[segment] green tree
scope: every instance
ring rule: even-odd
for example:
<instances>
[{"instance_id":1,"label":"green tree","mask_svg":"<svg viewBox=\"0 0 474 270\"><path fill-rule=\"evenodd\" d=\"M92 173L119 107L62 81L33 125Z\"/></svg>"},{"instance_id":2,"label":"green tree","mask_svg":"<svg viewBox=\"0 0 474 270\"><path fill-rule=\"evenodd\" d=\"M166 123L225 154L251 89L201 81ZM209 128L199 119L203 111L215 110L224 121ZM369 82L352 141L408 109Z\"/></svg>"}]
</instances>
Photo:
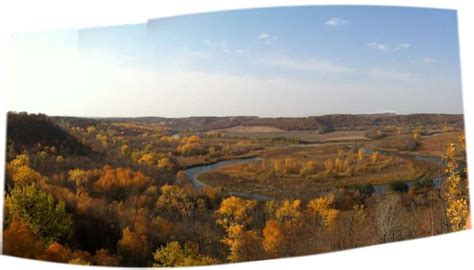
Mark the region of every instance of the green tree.
<instances>
[{"instance_id":1,"label":"green tree","mask_svg":"<svg viewBox=\"0 0 474 270\"><path fill-rule=\"evenodd\" d=\"M154 266L159 267L192 266L207 265L216 264L217 260L211 257L207 256L200 255L196 246L192 243L188 242L182 247L179 242L173 241L157 249L153 255L155 262Z\"/></svg>"},{"instance_id":2,"label":"green tree","mask_svg":"<svg viewBox=\"0 0 474 270\"><path fill-rule=\"evenodd\" d=\"M50 243L56 241L67 238L70 235L72 222L70 217L66 212L64 202L60 201L56 203L51 195L41 192L32 185L30 186L16 186L6 197L5 203L6 205L6 217L7 221L16 215L26 222L37 232L42 236L46 243Z\"/></svg>"}]
</instances>

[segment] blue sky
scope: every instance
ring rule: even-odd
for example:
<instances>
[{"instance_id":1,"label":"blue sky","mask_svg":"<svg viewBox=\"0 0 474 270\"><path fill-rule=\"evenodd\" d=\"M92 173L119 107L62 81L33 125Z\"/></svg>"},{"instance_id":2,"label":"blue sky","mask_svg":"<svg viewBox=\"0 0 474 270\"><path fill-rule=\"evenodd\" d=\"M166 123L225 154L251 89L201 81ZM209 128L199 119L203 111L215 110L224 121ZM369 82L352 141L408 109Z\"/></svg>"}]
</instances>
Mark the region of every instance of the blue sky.
<instances>
[{"instance_id":1,"label":"blue sky","mask_svg":"<svg viewBox=\"0 0 474 270\"><path fill-rule=\"evenodd\" d=\"M39 112L55 115L100 116L158 116L177 117L215 115L304 116L337 113L375 113L389 111L400 113L462 113L462 100L458 43L457 20L455 11L428 9L387 7L329 7L303 7L255 9L198 14L150 20L147 24L127 25L88 29L16 34L11 38L9 110ZM24 96L34 97L28 102Z\"/></svg>"}]
</instances>

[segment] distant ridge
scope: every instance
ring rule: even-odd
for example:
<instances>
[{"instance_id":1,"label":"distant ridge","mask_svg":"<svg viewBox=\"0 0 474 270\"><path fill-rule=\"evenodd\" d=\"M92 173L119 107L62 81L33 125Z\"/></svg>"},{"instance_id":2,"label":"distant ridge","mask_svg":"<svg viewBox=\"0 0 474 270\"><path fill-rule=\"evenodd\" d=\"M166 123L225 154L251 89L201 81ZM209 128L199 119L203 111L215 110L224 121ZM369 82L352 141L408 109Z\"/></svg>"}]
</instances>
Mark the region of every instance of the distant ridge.
<instances>
[{"instance_id":1,"label":"distant ridge","mask_svg":"<svg viewBox=\"0 0 474 270\"><path fill-rule=\"evenodd\" d=\"M133 122L154 123L165 125L173 130L182 131L205 131L222 129L240 126L263 126L272 127L284 130L318 130L322 132L352 130L367 130L381 126L396 126L400 125L413 126L421 125L442 128L445 126L450 126L460 128L464 128L464 118L462 114L447 114L427 113L407 114L403 115L390 112L367 114L331 114L319 116L297 117L269 117L247 116L227 116L223 117L213 116L201 116L177 118L156 117L152 116L142 117L108 117L102 118L52 117L57 121L67 122L71 125L94 125L95 121Z\"/></svg>"}]
</instances>

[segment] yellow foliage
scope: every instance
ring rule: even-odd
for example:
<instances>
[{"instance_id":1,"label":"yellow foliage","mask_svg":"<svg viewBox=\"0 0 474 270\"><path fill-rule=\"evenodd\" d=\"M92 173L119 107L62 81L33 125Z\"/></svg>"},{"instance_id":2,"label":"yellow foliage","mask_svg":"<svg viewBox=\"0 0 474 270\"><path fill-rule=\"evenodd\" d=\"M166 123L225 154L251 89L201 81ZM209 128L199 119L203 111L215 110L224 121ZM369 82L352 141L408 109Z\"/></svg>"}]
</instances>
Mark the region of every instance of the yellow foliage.
<instances>
[{"instance_id":1,"label":"yellow foliage","mask_svg":"<svg viewBox=\"0 0 474 270\"><path fill-rule=\"evenodd\" d=\"M257 203L255 200L246 200L233 196L228 198L227 198L222 201L220 207L216 212L217 219L217 223L225 228L236 225L249 225L253 220L252 214L252 210L256 207Z\"/></svg>"},{"instance_id":2,"label":"yellow foliage","mask_svg":"<svg viewBox=\"0 0 474 270\"><path fill-rule=\"evenodd\" d=\"M307 176L315 173L316 169L316 165L315 162L311 161L307 161L304 165L300 170L300 175L303 176Z\"/></svg>"},{"instance_id":3,"label":"yellow foliage","mask_svg":"<svg viewBox=\"0 0 474 270\"><path fill-rule=\"evenodd\" d=\"M461 176L458 170L458 163L454 160L455 148L454 143L449 143L444 158L447 164L446 167L447 180L446 178L447 189L446 193L447 205L447 214L450 225L452 231L459 231L465 229L469 213L468 191L467 178Z\"/></svg>"},{"instance_id":4,"label":"yellow foliage","mask_svg":"<svg viewBox=\"0 0 474 270\"><path fill-rule=\"evenodd\" d=\"M282 202L282 204L275 211L275 216L276 220L280 223L291 223L289 224L299 225L299 224L301 220L301 202L300 200L288 201L290 200L286 200Z\"/></svg>"},{"instance_id":5,"label":"yellow foliage","mask_svg":"<svg viewBox=\"0 0 474 270\"><path fill-rule=\"evenodd\" d=\"M174 164L171 162L170 158L166 157L162 157L164 158L159 159L157 163L158 168L168 170L172 170L174 168Z\"/></svg>"},{"instance_id":6,"label":"yellow foliage","mask_svg":"<svg viewBox=\"0 0 474 270\"><path fill-rule=\"evenodd\" d=\"M218 263L217 260L211 257L198 254L198 250L194 244L189 242L185 243L183 248L177 241L173 241L166 244L166 246L157 249L153 255L154 258L157 263L153 265L159 267L178 267L206 265L209 265Z\"/></svg>"},{"instance_id":7,"label":"yellow foliage","mask_svg":"<svg viewBox=\"0 0 474 270\"><path fill-rule=\"evenodd\" d=\"M168 209L170 211L175 211L182 216L187 216L191 215L192 208L194 207L194 203L192 199L188 194L186 190L178 186L174 185L169 185L167 184L161 187L161 194L157 201L157 207L162 208Z\"/></svg>"},{"instance_id":8,"label":"yellow foliage","mask_svg":"<svg viewBox=\"0 0 474 270\"><path fill-rule=\"evenodd\" d=\"M332 173L334 169L334 165L332 160L328 159L324 161L324 174L327 175L328 175Z\"/></svg>"},{"instance_id":9,"label":"yellow foliage","mask_svg":"<svg viewBox=\"0 0 474 270\"><path fill-rule=\"evenodd\" d=\"M361 161L365 159L365 152L363 148L360 148L358 151L358 160Z\"/></svg>"},{"instance_id":10,"label":"yellow foliage","mask_svg":"<svg viewBox=\"0 0 474 270\"><path fill-rule=\"evenodd\" d=\"M263 230L263 238L262 245L264 249L267 253L271 255L275 255L277 254L280 247L283 236L283 234L277 221L273 220L268 220L265 225L264 229Z\"/></svg>"},{"instance_id":11,"label":"yellow foliage","mask_svg":"<svg viewBox=\"0 0 474 270\"><path fill-rule=\"evenodd\" d=\"M273 163L273 168L274 172L279 173L283 173L284 171L284 166L282 161L280 160L274 160Z\"/></svg>"},{"instance_id":12,"label":"yellow foliage","mask_svg":"<svg viewBox=\"0 0 474 270\"><path fill-rule=\"evenodd\" d=\"M151 153L147 153L143 155L142 156L138 161L139 163L143 163L149 165L147 166L151 166L156 163L155 159L155 156Z\"/></svg>"},{"instance_id":13,"label":"yellow foliage","mask_svg":"<svg viewBox=\"0 0 474 270\"><path fill-rule=\"evenodd\" d=\"M65 161L64 157L60 155L58 157L57 155L56 162L56 163L61 164L63 164Z\"/></svg>"},{"instance_id":14,"label":"yellow foliage","mask_svg":"<svg viewBox=\"0 0 474 270\"><path fill-rule=\"evenodd\" d=\"M223 243L229 247L230 253L227 259L232 262L244 261L248 261L257 259L260 255L260 239L255 231L251 230L244 230L241 225L231 225L227 230L227 237L222 240Z\"/></svg>"},{"instance_id":15,"label":"yellow foliage","mask_svg":"<svg viewBox=\"0 0 474 270\"><path fill-rule=\"evenodd\" d=\"M372 164L376 164L379 158L379 153L380 152L376 151L372 153L371 158L371 162Z\"/></svg>"},{"instance_id":16,"label":"yellow foliage","mask_svg":"<svg viewBox=\"0 0 474 270\"><path fill-rule=\"evenodd\" d=\"M120 149L120 153L125 156L128 156L130 153L130 148L128 144L124 144L122 145L121 145Z\"/></svg>"},{"instance_id":17,"label":"yellow foliage","mask_svg":"<svg viewBox=\"0 0 474 270\"><path fill-rule=\"evenodd\" d=\"M37 184L43 177L36 171L29 167L29 159L27 155L18 155L16 159L7 164L6 168L7 172L11 177L15 184L24 185Z\"/></svg>"},{"instance_id":18,"label":"yellow foliage","mask_svg":"<svg viewBox=\"0 0 474 270\"><path fill-rule=\"evenodd\" d=\"M284 161L284 172L287 174L294 174L298 173L300 169L298 164L297 161L291 158L285 158Z\"/></svg>"},{"instance_id":19,"label":"yellow foliage","mask_svg":"<svg viewBox=\"0 0 474 270\"><path fill-rule=\"evenodd\" d=\"M91 134L96 132L96 128L93 126L89 126L87 129L87 133Z\"/></svg>"},{"instance_id":20,"label":"yellow foliage","mask_svg":"<svg viewBox=\"0 0 474 270\"><path fill-rule=\"evenodd\" d=\"M331 195L318 198L312 200L308 203L307 208L312 215L317 219L320 226L327 228L331 227L339 214L339 210L331 208L334 202L334 198L332 194Z\"/></svg>"}]
</instances>

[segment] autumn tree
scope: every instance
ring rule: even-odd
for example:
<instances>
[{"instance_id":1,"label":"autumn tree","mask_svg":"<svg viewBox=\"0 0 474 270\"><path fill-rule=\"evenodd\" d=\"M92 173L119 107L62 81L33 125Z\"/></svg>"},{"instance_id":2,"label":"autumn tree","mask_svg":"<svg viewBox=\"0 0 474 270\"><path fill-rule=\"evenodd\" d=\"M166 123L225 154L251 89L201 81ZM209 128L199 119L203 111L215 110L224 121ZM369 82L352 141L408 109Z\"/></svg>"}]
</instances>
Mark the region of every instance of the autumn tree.
<instances>
[{"instance_id":1,"label":"autumn tree","mask_svg":"<svg viewBox=\"0 0 474 270\"><path fill-rule=\"evenodd\" d=\"M309 175L314 174L316 170L316 166L315 162L311 161L307 161L302 167L300 170L300 175L304 177L308 176Z\"/></svg>"},{"instance_id":2,"label":"autumn tree","mask_svg":"<svg viewBox=\"0 0 474 270\"><path fill-rule=\"evenodd\" d=\"M283 232L279 224L276 220L271 219L266 221L265 226L263 230L263 239L262 244L263 248L268 255L272 258L278 257L281 253L282 246L282 242L284 237Z\"/></svg>"},{"instance_id":3,"label":"autumn tree","mask_svg":"<svg viewBox=\"0 0 474 270\"><path fill-rule=\"evenodd\" d=\"M154 266L159 267L182 267L189 266L210 265L218 263L218 261L211 257L198 254L198 250L194 244L190 242L186 242L183 247L177 241L173 241L166 244L166 246L159 247L153 254L155 262Z\"/></svg>"},{"instance_id":4,"label":"autumn tree","mask_svg":"<svg viewBox=\"0 0 474 270\"><path fill-rule=\"evenodd\" d=\"M70 248L64 246L57 242L52 242L54 243L49 244L44 253L41 257L42 260L57 262L61 262L66 263L73 259L72 256L72 252Z\"/></svg>"},{"instance_id":5,"label":"autumn tree","mask_svg":"<svg viewBox=\"0 0 474 270\"><path fill-rule=\"evenodd\" d=\"M321 230L325 228L330 228L333 224L339 213L339 210L333 208L332 206L334 202L334 197L331 193L330 195L314 199L309 202L307 206L308 211L311 213L315 220L316 226Z\"/></svg>"},{"instance_id":6,"label":"autumn tree","mask_svg":"<svg viewBox=\"0 0 474 270\"><path fill-rule=\"evenodd\" d=\"M120 263L120 258L110 253L108 250L104 249L100 249L98 250L97 250L93 257L93 262L94 260L95 264L103 266L118 266Z\"/></svg>"},{"instance_id":7,"label":"autumn tree","mask_svg":"<svg viewBox=\"0 0 474 270\"><path fill-rule=\"evenodd\" d=\"M22 154L23 155L18 155L15 159L8 163L6 167L7 174L12 178L14 185L27 185L36 184L43 178L40 173L34 170L30 167L30 161L28 155Z\"/></svg>"},{"instance_id":8,"label":"autumn tree","mask_svg":"<svg viewBox=\"0 0 474 270\"><path fill-rule=\"evenodd\" d=\"M327 176L331 175L332 171L333 173L334 168L334 164L332 160L330 159L326 159L324 162L324 174Z\"/></svg>"},{"instance_id":9,"label":"autumn tree","mask_svg":"<svg viewBox=\"0 0 474 270\"><path fill-rule=\"evenodd\" d=\"M120 153L124 156L129 156L131 152L130 148L128 144L124 144L120 146Z\"/></svg>"},{"instance_id":10,"label":"autumn tree","mask_svg":"<svg viewBox=\"0 0 474 270\"><path fill-rule=\"evenodd\" d=\"M362 237L364 229L364 223L367 218L367 213L363 205L355 205L352 211L349 212L345 220L347 225L346 229L351 243L351 247L354 248L358 247L363 241Z\"/></svg>"},{"instance_id":11,"label":"autumn tree","mask_svg":"<svg viewBox=\"0 0 474 270\"><path fill-rule=\"evenodd\" d=\"M42 236L46 243L64 239L70 235L72 222L70 217L66 212L64 202L60 201L56 203L51 194L47 194L40 191L33 186L16 186L7 196L5 201L7 216L6 215L7 220L16 215L26 222L37 232Z\"/></svg>"},{"instance_id":12,"label":"autumn tree","mask_svg":"<svg viewBox=\"0 0 474 270\"><path fill-rule=\"evenodd\" d=\"M284 165L282 161L278 159L276 159L275 161L274 159L272 166L273 164L273 171L276 173L283 173L284 171Z\"/></svg>"},{"instance_id":13,"label":"autumn tree","mask_svg":"<svg viewBox=\"0 0 474 270\"><path fill-rule=\"evenodd\" d=\"M371 162L372 164L376 164L379 159L379 155L380 156L378 151L376 151L372 153L370 157Z\"/></svg>"},{"instance_id":14,"label":"autumn tree","mask_svg":"<svg viewBox=\"0 0 474 270\"><path fill-rule=\"evenodd\" d=\"M266 211L268 218L264 228L265 232L262 244L264 249L265 249L270 257L282 255L291 256L295 255L297 251L295 250L296 246L301 239L300 238L303 226L303 215L301 207L301 200L285 200L280 202L276 202L270 201L266 203Z\"/></svg>"},{"instance_id":15,"label":"autumn tree","mask_svg":"<svg viewBox=\"0 0 474 270\"><path fill-rule=\"evenodd\" d=\"M334 201L334 197L331 193L330 195L320 197L309 201L306 207L309 214L307 217L310 225L308 229L310 233L311 238L309 239L318 252L322 248L320 244L322 235L328 231L332 231L335 221L339 214L339 210L333 208Z\"/></svg>"},{"instance_id":16,"label":"autumn tree","mask_svg":"<svg viewBox=\"0 0 474 270\"><path fill-rule=\"evenodd\" d=\"M334 161L334 169L336 173L341 172L343 169L343 163L341 159L340 158L336 158Z\"/></svg>"},{"instance_id":17,"label":"autumn tree","mask_svg":"<svg viewBox=\"0 0 474 270\"><path fill-rule=\"evenodd\" d=\"M217 220L217 224L221 225L226 229L233 225L241 225L247 227L249 227L253 220L253 216L252 213L258 203L254 200L247 200L243 199L233 196L225 199L221 202L220 208L216 212Z\"/></svg>"},{"instance_id":18,"label":"autumn tree","mask_svg":"<svg viewBox=\"0 0 474 270\"><path fill-rule=\"evenodd\" d=\"M194 213L196 205L192 197L188 195L187 191L183 188L175 185L165 185L161 187L161 194L158 199L156 205L159 208L165 209L171 214L176 213L180 221L184 217L188 218L191 217Z\"/></svg>"},{"instance_id":19,"label":"autumn tree","mask_svg":"<svg viewBox=\"0 0 474 270\"><path fill-rule=\"evenodd\" d=\"M390 193L383 197L378 203L376 207L376 225L378 230L380 242L384 243L391 242L403 239L404 231L407 225L407 216L404 208L401 201L401 195L394 193Z\"/></svg>"},{"instance_id":20,"label":"autumn tree","mask_svg":"<svg viewBox=\"0 0 474 270\"><path fill-rule=\"evenodd\" d=\"M3 250L4 254L26 258L36 258L42 253L43 249L43 240L41 236L26 222L22 221L18 216L14 216L9 226L4 230L3 237Z\"/></svg>"},{"instance_id":21,"label":"autumn tree","mask_svg":"<svg viewBox=\"0 0 474 270\"><path fill-rule=\"evenodd\" d=\"M196 154L200 152L201 148L201 139L200 137L196 135L192 135L192 136L182 138L180 142L180 145L178 145L177 150L180 153L185 156L188 156Z\"/></svg>"},{"instance_id":22,"label":"autumn tree","mask_svg":"<svg viewBox=\"0 0 474 270\"><path fill-rule=\"evenodd\" d=\"M147 262L149 255L149 244L147 238L143 235L139 235L135 232L126 227L122 232L122 237L117 244L117 250L118 254L122 257L124 262L128 265L133 266L145 266Z\"/></svg>"},{"instance_id":23,"label":"autumn tree","mask_svg":"<svg viewBox=\"0 0 474 270\"><path fill-rule=\"evenodd\" d=\"M76 191L76 195L79 195L85 188L89 181L89 177L88 172L80 169L75 169L73 170L69 170L68 175L69 180L74 184Z\"/></svg>"},{"instance_id":24,"label":"autumn tree","mask_svg":"<svg viewBox=\"0 0 474 270\"><path fill-rule=\"evenodd\" d=\"M145 164L149 166L153 166L156 162L156 158L154 154L152 153L146 153L141 156L141 158L137 161L140 163L141 163Z\"/></svg>"},{"instance_id":25,"label":"autumn tree","mask_svg":"<svg viewBox=\"0 0 474 270\"><path fill-rule=\"evenodd\" d=\"M287 157L287 158L284 159L284 170L285 174L294 174L298 173L300 169L299 166L298 162L295 159Z\"/></svg>"},{"instance_id":26,"label":"autumn tree","mask_svg":"<svg viewBox=\"0 0 474 270\"><path fill-rule=\"evenodd\" d=\"M243 225L237 224L231 226L226 229L227 237L222 240L223 243L229 247L230 253L227 258L230 262L248 261L257 260L262 258L261 242L260 238L255 230L246 230Z\"/></svg>"},{"instance_id":27,"label":"autumn tree","mask_svg":"<svg viewBox=\"0 0 474 270\"><path fill-rule=\"evenodd\" d=\"M221 241L229 247L230 253L228 257L229 261L237 262L235 261L255 260L260 254L260 239L255 230L249 229L253 221L253 212L257 204L256 200L246 200L233 196L223 200L219 208L216 212L217 224L221 225L225 230L228 235Z\"/></svg>"},{"instance_id":28,"label":"autumn tree","mask_svg":"<svg viewBox=\"0 0 474 270\"><path fill-rule=\"evenodd\" d=\"M174 164L173 163L169 157L161 157L157 162L157 167L161 169L170 170L172 170L174 168Z\"/></svg>"},{"instance_id":29,"label":"autumn tree","mask_svg":"<svg viewBox=\"0 0 474 270\"><path fill-rule=\"evenodd\" d=\"M444 157L446 161L446 167L445 172L447 176L446 182L447 188L445 195L447 206L447 214L449 221L451 231L457 231L464 230L469 213L468 188L467 178L459 173L458 165L455 159L454 160L455 147L453 143L449 143Z\"/></svg>"},{"instance_id":30,"label":"autumn tree","mask_svg":"<svg viewBox=\"0 0 474 270\"><path fill-rule=\"evenodd\" d=\"M361 148L359 149L357 154L358 158L359 161L363 161L365 158L365 152L363 148Z\"/></svg>"},{"instance_id":31,"label":"autumn tree","mask_svg":"<svg viewBox=\"0 0 474 270\"><path fill-rule=\"evenodd\" d=\"M117 199L122 199L128 195L129 196L143 189L151 184L151 179L139 171L134 171L130 168L113 168L109 166L104 166L102 175L100 175L99 179L95 183L95 187L98 192L108 193L112 198Z\"/></svg>"}]
</instances>

